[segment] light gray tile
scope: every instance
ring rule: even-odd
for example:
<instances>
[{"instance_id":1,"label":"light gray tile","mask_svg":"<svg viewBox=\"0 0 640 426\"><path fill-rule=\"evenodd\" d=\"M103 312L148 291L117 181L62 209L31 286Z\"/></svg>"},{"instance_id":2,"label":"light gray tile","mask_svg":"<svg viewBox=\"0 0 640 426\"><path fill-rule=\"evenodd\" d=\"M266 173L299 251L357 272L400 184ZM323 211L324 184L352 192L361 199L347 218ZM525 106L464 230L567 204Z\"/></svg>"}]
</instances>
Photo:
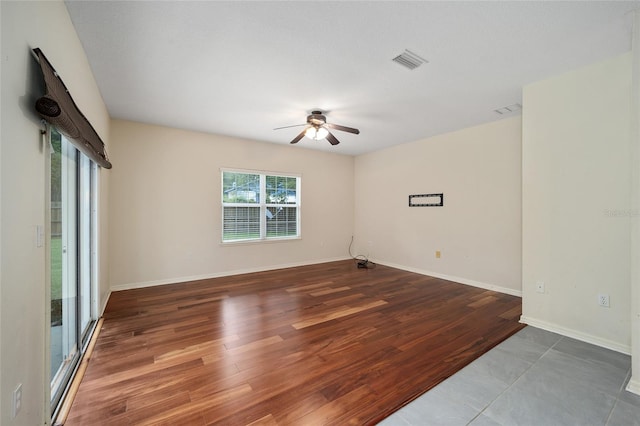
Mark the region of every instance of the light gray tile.
<instances>
[{"instance_id":1,"label":"light gray tile","mask_svg":"<svg viewBox=\"0 0 640 426\"><path fill-rule=\"evenodd\" d=\"M558 374L555 369L539 368L535 364L511 387L500 396L484 411L485 415L498 422L505 425L584 425L604 425L615 402L615 397L599 391L593 387L568 379L563 375Z\"/></svg>"},{"instance_id":2,"label":"light gray tile","mask_svg":"<svg viewBox=\"0 0 640 426\"><path fill-rule=\"evenodd\" d=\"M534 340L526 338L516 334L500 344L495 348L519 359L532 363L538 360L549 348L549 346L539 343ZM493 353L493 350L486 353L489 354Z\"/></svg>"},{"instance_id":3,"label":"light gray tile","mask_svg":"<svg viewBox=\"0 0 640 426\"><path fill-rule=\"evenodd\" d=\"M399 412L395 412L397 413L394 413L377 424L379 426L411 426L400 416Z\"/></svg>"},{"instance_id":4,"label":"light gray tile","mask_svg":"<svg viewBox=\"0 0 640 426\"><path fill-rule=\"evenodd\" d=\"M440 393L445 397L452 399L454 401L465 404L479 411L483 410L486 407L510 385L496 375L502 376L506 374L492 361L487 360L480 362L477 360L442 383L433 390L434 393ZM491 360L496 359L492 357Z\"/></svg>"},{"instance_id":5,"label":"light gray tile","mask_svg":"<svg viewBox=\"0 0 640 426\"><path fill-rule=\"evenodd\" d=\"M527 342L522 345L516 343L506 347L506 349L499 347L485 354L473 362L470 367L475 370L497 379L508 385L510 385L528 369L529 369L535 360L539 359L539 355L531 362L527 357L527 350L523 347L529 345ZM534 357L529 352L529 357Z\"/></svg>"},{"instance_id":6,"label":"light gray tile","mask_svg":"<svg viewBox=\"0 0 640 426\"><path fill-rule=\"evenodd\" d=\"M618 395L618 399L623 401L627 403L640 408L640 396L625 390L622 390L619 396Z\"/></svg>"},{"instance_id":7,"label":"light gray tile","mask_svg":"<svg viewBox=\"0 0 640 426\"><path fill-rule=\"evenodd\" d=\"M485 414L481 414L475 418L471 423L468 424L471 426L502 426L502 425L489 417L484 415Z\"/></svg>"},{"instance_id":8,"label":"light gray tile","mask_svg":"<svg viewBox=\"0 0 640 426\"><path fill-rule=\"evenodd\" d=\"M640 426L640 406L635 406L622 401L618 400L607 423L607 426Z\"/></svg>"},{"instance_id":9,"label":"light gray tile","mask_svg":"<svg viewBox=\"0 0 640 426\"><path fill-rule=\"evenodd\" d=\"M430 391L419 398L415 400L398 412L399 416L403 418L409 425L449 426L466 425L480 412L462 403L456 402L439 392Z\"/></svg>"},{"instance_id":10,"label":"light gray tile","mask_svg":"<svg viewBox=\"0 0 640 426\"><path fill-rule=\"evenodd\" d=\"M516 333L515 336L532 341L536 343L550 348L556 344L560 340L562 336L558 334L530 326L528 326Z\"/></svg>"},{"instance_id":11,"label":"light gray tile","mask_svg":"<svg viewBox=\"0 0 640 426\"><path fill-rule=\"evenodd\" d=\"M546 371L564 379L575 383L580 386L589 387L607 393L612 396L617 397L624 382L627 374L627 371L606 363L591 360L581 359L569 354L551 349L531 368L531 371Z\"/></svg>"},{"instance_id":12,"label":"light gray tile","mask_svg":"<svg viewBox=\"0 0 640 426\"><path fill-rule=\"evenodd\" d=\"M567 337L563 337L553 348L555 350L572 355L578 358L599 362L611 365L626 371L631 367L631 357L627 355Z\"/></svg>"},{"instance_id":13,"label":"light gray tile","mask_svg":"<svg viewBox=\"0 0 640 426\"><path fill-rule=\"evenodd\" d=\"M484 383L476 381L460 380L456 379L436 390L441 391L441 395L458 404L463 404L479 411L488 406L507 386L500 382L495 382L488 379Z\"/></svg>"}]
</instances>

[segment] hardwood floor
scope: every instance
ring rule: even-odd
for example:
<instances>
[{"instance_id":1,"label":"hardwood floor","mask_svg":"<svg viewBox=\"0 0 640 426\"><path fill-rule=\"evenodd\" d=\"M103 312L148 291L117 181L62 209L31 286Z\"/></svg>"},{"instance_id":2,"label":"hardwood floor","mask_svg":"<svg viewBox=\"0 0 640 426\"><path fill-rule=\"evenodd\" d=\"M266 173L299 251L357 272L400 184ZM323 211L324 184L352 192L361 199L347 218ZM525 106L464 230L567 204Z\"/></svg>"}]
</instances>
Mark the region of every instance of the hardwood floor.
<instances>
[{"instance_id":1,"label":"hardwood floor","mask_svg":"<svg viewBox=\"0 0 640 426\"><path fill-rule=\"evenodd\" d=\"M106 309L103 326L66 425L118 425L137 424L198 425L267 425L374 424L448 377L520 329L521 302L519 298L378 265L375 269L357 269L353 261L337 262L112 293Z\"/></svg>"}]
</instances>

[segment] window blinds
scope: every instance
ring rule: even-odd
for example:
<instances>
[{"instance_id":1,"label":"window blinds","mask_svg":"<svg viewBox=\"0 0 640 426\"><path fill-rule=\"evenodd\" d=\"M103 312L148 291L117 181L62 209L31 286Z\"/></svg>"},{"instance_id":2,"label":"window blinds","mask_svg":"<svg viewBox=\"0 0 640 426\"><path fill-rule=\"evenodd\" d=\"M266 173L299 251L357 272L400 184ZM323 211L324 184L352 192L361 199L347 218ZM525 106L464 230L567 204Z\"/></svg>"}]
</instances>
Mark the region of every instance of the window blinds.
<instances>
[{"instance_id":1,"label":"window blinds","mask_svg":"<svg viewBox=\"0 0 640 426\"><path fill-rule=\"evenodd\" d=\"M36 47L33 51L37 58L43 74L47 93L36 101L35 108L41 117L55 127L59 132L63 134L82 152L103 168L109 169L113 166L108 159L105 148L104 143L91 124L78 108L66 87L51 64L40 49Z\"/></svg>"}]
</instances>

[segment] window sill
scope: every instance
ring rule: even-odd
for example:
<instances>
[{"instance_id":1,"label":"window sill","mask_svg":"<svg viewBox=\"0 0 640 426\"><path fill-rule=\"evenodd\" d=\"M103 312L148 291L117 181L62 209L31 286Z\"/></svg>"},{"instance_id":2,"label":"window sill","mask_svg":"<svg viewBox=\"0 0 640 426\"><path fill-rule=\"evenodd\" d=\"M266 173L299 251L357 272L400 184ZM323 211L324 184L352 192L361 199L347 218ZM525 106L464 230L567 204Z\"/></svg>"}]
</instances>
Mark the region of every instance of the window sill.
<instances>
[{"instance_id":1,"label":"window sill","mask_svg":"<svg viewBox=\"0 0 640 426\"><path fill-rule=\"evenodd\" d=\"M218 244L221 246L226 246L247 245L251 245L258 244L256 245L264 244L281 243L285 242L298 241L302 239L299 235L298 237L291 237L272 239L261 239L243 240L227 241L223 241Z\"/></svg>"}]
</instances>

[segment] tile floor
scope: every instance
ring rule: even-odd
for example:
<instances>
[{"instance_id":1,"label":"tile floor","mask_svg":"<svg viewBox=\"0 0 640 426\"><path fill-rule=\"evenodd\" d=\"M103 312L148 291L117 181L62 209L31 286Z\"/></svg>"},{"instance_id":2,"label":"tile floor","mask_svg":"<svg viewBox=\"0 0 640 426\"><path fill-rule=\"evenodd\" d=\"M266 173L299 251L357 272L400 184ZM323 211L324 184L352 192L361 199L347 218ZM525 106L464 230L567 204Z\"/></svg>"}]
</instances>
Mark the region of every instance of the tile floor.
<instances>
[{"instance_id":1,"label":"tile floor","mask_svg":"<svg viewBox=\"0 0 640 426\"><path fill-rule=\"evenodd\" d=\"M630 357L626 355L528 326L433 389L381 422L379 426L436 425L510 426L515 425L550 426L561 425L589 426L594 425L627 426L640 425L640 396L629 393L624 388L630 376Z\"/></svg>"}]
</instances>

